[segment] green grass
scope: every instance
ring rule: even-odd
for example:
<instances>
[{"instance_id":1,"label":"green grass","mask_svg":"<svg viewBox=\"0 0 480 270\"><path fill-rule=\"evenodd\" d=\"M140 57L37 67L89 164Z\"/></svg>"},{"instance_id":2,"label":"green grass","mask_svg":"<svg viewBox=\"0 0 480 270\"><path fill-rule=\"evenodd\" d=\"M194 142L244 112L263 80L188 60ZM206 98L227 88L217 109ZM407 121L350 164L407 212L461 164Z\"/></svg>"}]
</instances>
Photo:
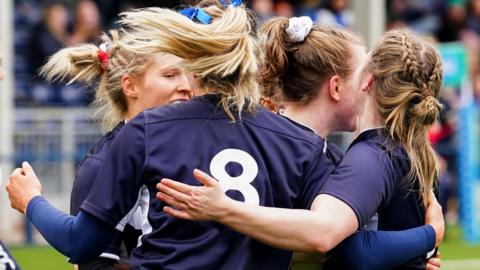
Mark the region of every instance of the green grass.
<instances>
[{"instance_id":1,"label":"green grass","mask_svg":"<svg viewBox=\"0 0 480 270\"><path fill-rule=\"evenodd\" d=\"M480 245L471 245L464 241L462 237L462 229L458 226L455 226L447 228L443 243L440 247L441 256L442 260L448 260L471 259L480 259Z\"/></svg>"},{"instance_id":2,"label":"green grass","mask_svg":"<svg viewBox=\"0 0 480 270\"><path fill-rule=\"evenodd\" d=\"M35 246L31 247L19 247L9 248L13 256L18 263L22 270L72 270L73 266L67 262L66 257L62 255L58 252L52 248L48 246Z\"/></svg>"},{"instance_id":3,"label":"green grass","mask_svg":"<svg viewBox=\"0 0 480 270\"><path fill-rule=\"evenodd\" d=\"M34 247L17 247L11 248L11 252L23 270L72 270L73 266L67 262L65 257L50 247L46 246L36 246ZM457 226L452 227L448 227L446 233L444 242L441 247L441 257L444 262L446 267L442 267L442 269L447 270L453 269L457 270L466 269L480 269L480 265L469 268L449 267L447 262L452 260L475 259L480 259L480 245L469 245L461 238L461 228ZM297 264L293 269L296 270L309 270L318 269L315 264L307 261L306 262Z\"/></svg>"}]
</instances>

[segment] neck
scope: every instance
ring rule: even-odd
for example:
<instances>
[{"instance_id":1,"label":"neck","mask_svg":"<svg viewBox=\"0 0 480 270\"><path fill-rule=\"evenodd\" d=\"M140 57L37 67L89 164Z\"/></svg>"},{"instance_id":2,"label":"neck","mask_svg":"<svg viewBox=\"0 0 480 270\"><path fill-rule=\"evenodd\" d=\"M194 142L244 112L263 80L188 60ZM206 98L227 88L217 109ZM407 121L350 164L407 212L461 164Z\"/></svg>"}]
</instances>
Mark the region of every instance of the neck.
<instances>
[{"instance_id":1,"label":"neck","mask_svg":"<svg viewBox=\"0 0 480 270\"><path fill-rule=\"evenodd\" d=\"M137 112L133 112L133 110L129 110L125 115L124 122L125 120L125 124L126 123L132 119L138 114Z\"/></svg>"},{"instance_id":2,"label":"neck","mask_svg":"<svg viewBox=\"0 0 480 270\"><path fill-rule=\"evenodd\" d=\"M333 119L334 117L330 108L330 106L320 99L316 98L307 104L301 104L293 102L288 102L284 104L284 109L282 114L294 121L307 127L313 130L317 134L325 139L334 129L333 124Z\"/></svg>"},{"instance_id":3,"label":"neck","mask_svg":"<svg viewBox=\"0 0 480 270\"><path fill-rule=\"evenodd\" d=\"M376 106L373 99L371 98L367 98L363 107L358 112L358 126L357 133L360 133L366 130L380 127L384 126L384 124L379 115Z\"/></svg>"}]
</instances>

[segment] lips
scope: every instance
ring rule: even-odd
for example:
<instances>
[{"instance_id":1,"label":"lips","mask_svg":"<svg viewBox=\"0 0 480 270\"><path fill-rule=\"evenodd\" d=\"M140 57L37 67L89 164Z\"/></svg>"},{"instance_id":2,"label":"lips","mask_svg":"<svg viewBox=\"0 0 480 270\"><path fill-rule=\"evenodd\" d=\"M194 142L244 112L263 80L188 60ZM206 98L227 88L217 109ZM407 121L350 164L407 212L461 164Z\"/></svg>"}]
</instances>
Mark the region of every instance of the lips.
<instances>
[{"instance_id":1,"label":"lips","mask_svg":"<svg viewBox=\"0 0 480 270\"><path fill-rule=\"evenodd\" d=\"M175 104L187 101L189 99L176 99L172 101L171 100L170 104Z\"/></svg>"}]
</instances>

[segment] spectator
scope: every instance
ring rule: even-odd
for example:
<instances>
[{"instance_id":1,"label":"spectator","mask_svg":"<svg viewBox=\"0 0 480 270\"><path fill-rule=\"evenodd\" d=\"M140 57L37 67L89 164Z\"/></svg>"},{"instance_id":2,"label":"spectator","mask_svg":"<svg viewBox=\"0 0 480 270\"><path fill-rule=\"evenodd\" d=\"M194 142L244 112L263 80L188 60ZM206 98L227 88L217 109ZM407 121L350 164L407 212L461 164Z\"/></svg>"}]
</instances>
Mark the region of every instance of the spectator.
<instances>
[{"instance_id":1,"label":"spectator","mask_svg":"<svg viewBox=\"0 0 480 270\"><path fill-rule=\"evenodd\" d=\"M289 18L295 16L295 12L294 8L290 2L282 0L283 1L280 1L276 2L274 9L276 14L279 16L281 16Z\"/></svg>"},{"instance_id":2,"label":"spectator","mask_svg":"<svg viewBox=\"0 0 480 270\"><path fill-rule=\"evenodd\" d=\"M52 87L47 86L37 74L38 70L46 61L48 57L64 47L67 36L67 24L68 14L66 9L61 3L53 3L45 7L43 14L43 20L33 29L31 37L30 46L29 65L31 68L31 74L33 74L32 100L37 103L48 103L55 102L56 88L54 84Z\"/></svg>"},{"instance_id":3,"label":"spectator","mask_svg":"<svg viewBox=\"0 0 480 270\"><path fill-rule=\"evenodd\" d=\"M93 1L89 0L80 0L75 9L75 19L73 33L67 42L69 46L75 45L81 43L91 43L97 41L100 36L101 28L101 22L99 10L97 6Z\"/></svg>"},{"instance_id":4,"label":"spectator","mask_svg":"<svg viewBox=\"0 0 480 270\"><path fill-rule=\"evenodd\" d=\"M444 20L437 34L437 36L440 42L449 42L456 41L460 40L460 36L463 29L464 30L466 26L466 11L462 1L454 1L448 5L445 16L443 16Z\"/></svg>"},{"instance_id":5,"label":"spectator","mask_svg":"<svg viewBox=\"0 0 480 270\"><path fill-rule=\"evenodd\" d=\"M259 23L260 24L266 21L271 18L275 15L273 8L274 5L272 0L253 0L251 5L257 16L257 19Z\"/></svg>"},{"instance_id":6,"label":"spectator","mask_svg":"<svg viewBox=\"0 0 480 270\"><path fill-rule=\"evenodd\" d=\"M351 10L348 9L349 5L349 0L327 0L324 8L320 9L317 13L315 18L317 23L321 25L326 25L333 26L338 25L349 28L353 27L354 21L354 16Z\"/></svg>"}]
</instances>

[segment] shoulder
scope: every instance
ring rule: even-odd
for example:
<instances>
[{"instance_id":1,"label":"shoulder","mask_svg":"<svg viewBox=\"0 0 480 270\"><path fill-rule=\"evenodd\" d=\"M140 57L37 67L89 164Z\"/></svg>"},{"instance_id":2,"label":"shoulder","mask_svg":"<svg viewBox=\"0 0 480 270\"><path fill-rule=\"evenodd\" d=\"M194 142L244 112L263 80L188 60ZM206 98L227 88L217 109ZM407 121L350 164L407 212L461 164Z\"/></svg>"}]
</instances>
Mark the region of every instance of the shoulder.
<instances>
[{"instance_id":1,"label":"shoulder","mask_svg":"<svg viewBox=\"0 0 480 270\"><path fill-rule=\"evenodd\" d=\"M254 128L261 130L265 133L269 133L274 134L277 136L283 137L289 140L307 144L323 149L324 144L324 140L319 136L313 132L300 127L294 123L283 117L263 108L259 108L255 113L249 116L244 117L243 121Z\"/></svg>"},{"instance_id":2,"label":"shoulder","mask_svg":"<svg viewBox=\"0 0 480 270\"><path fill-rule=\"evenodd\" d=\"M113 141L122 128L123 128L124 124L125 123L121 122L110 131L103 136L100 140L91 150L89 154L95 158L96 157L100 158L104 156L109 149L112 141Z\"/></svg>"}]
</instances>

